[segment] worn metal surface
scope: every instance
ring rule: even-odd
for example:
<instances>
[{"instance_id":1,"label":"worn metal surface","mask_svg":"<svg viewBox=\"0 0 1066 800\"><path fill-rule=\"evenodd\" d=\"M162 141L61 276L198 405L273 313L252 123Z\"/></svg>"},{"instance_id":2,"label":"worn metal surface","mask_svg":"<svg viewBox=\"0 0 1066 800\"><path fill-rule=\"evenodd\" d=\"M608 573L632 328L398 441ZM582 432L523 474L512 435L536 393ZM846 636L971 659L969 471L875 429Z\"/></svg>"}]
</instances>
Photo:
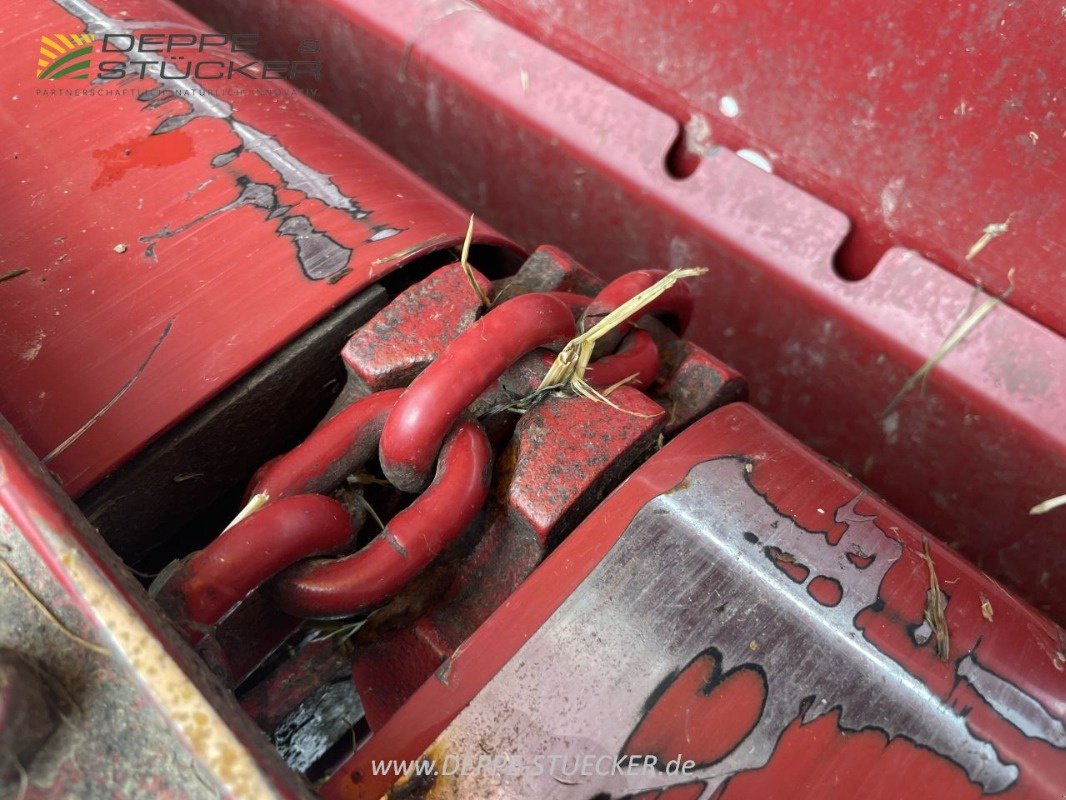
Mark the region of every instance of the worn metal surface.
<instances>
[{"instance_id":1,"label":"worn metal surface","mask_svg":"<svg viewBox=\"0 0 1066 800\"><path fill-rule=\"evenodd\" d=\"M445 354L460 348L494 350L491 369L486 356L478 356L463 369L463 381L478 377L478 389L485 389L473 407L504 447L493 479L495 501L467 546L410 592L361 630L353 671L372 728L377 729L513 591L542 559L615 484L649 453L660 431L672 434L708 410L737 398L745 386L739 374L647 317L641 323L655 329L654 356L662 349L662 384L648 387L648 396L626 386L611 395L614 406L578 398L550 397L527 411L515 425L515 415L501 409L534 392L554 356L543 349L529 355L495 379L499 367L530 345L517 334L520 327L536 341L542 341L544 323L536 318L540 298L530 293L576 289L599 295L604 285L567 255L553 248L540 248L510 279L494 284L491 296L503 301L478 320L477 297L457 265L446 266L410 288L354 335L343 353L355 387L351 393L394 385L401 380L436 381L436 387L423 393L417 420L439 413L445 392L461 382ZM687 287L664 298L661 309L686 319L690 304ZM561 307L563 296L577 302L568 313L581 314L588 302L580 295L555 294L553 305ZM637 274L627 291L637 292L661 275ZM603 296L612 308L629 296L625 293ZM509 320L486 334L485 323L507 316ZM472 389L452 407L470 403ZM513 352L500 360L501 341ZM566 316L566 328L573 332L573 320Z\"/></svg>"},{"instance_id":2,"label":"worn metal surface","mask_svg":"<svg viewBox=\"0 0 1066 800\"><path fill-rule=\"evenodd\" d=\"M160 797L202 799L222 797L221 787L181 744L163 714L147 701L136 679L115 662L72 641L6 575L0 576L0 642L16 650L50 685L47 714L62 718L54 734L27 753L5 747L0 784L0 797L19 798L21 778L18 767L25 771L26 798L138 798L146 787L153 787ZM6 511L0 510L0 535L5 560L71 630L89 636L89 630L59 584L32 551ZM16 732L20 738L28 733L24 728Z\"/></svg>"},{"instance_id":3,"label":"worn metal surface","mask_svg":"<svg viewBox=\"0 0 1066 800\"><path fill-rule=\"evenodd\" d=\"M402 292L367 324L362 326L349 338L342 351L342 357L351 377L348 392L356 394L404 387L433 361L458 335L475 321L481 307L477 296L471 287L459 263L444 266ZM490 289L490 282L474 269L474 278L483 291Z\"/></svg>"},{"instance_id":4,"label":"worn metal surface","mask_svg":"<svg viewBox=\"0 0 1066 800\"><path fill-rule=\"evenodd\" d=\"M572 3L531 0L486 0L478 5L674 117L686 128L681 148L697 158L715 146L753 150L766 158L776 173L841 209L853 222L853 233L836 263L851 278L867 275L890 244L914 248L969 281L977 280L997 293L1006 288L1013 267L1015 290L1008 303L1066 335L1066 270L1063 266L1066 201L1060 189L1066 177L1066 123L1060 110L1066 88L1066 66L1058 49L1064 21L1060 6L1020 3L960 5L947 1L893 7L856 8L843 1L800 6L782 1L757 5L729 0L708 6L673 0L638 9L598 0ZM1009 228L970 261L965 257L986 226L1009 220Z\"/></svg>"},{"instance_id":5,"label":"worn metal surface","mask_svg":"<svg viewBox=\"0 0 1066 800\"><path fill-rule=\"evenodd\" d=\"M1066 772L1066 659L1063 632L744 404L732 404L695 424L629 479L577 530L450 663L453 682L430 682L326 788L326 797L377 797L387 780L368 776L370 758L410 758L414 750L444 769L445 759L486 759L503 767L413 780L395 796L597 798L684 796L694 797L909 797L917 786L936 786L937 796L1059 797ZM926 543L945 599L950 646L943 661L921 631L931 571L922 555ZM583 774L574 758L615 759L654 756L659 767L628 774ZM692 762L687 774L668 774L664 765L676 758ZM403 732L410 714L430 724Z\"/></svg>"},{"instance_id":6,"label":"worn metal surface","mask_svg":"<svg viewBox=\"0 0 1066 800\"><path fill-rule=\"evenodd\" d=\"M669 2L662 12L584 3L540 5L536 18L560 15L550 39L596 28L598 36L637 36L616 54L631 63L677 51L662 62L669 75L680 69L717 103L721 70L753 70L749 89L780 80L772 93L739 94L740 120L812 104L806 91L791 92L786 103L768 102L797 81L820 87L852 87L841 108L872 103L872 92L887 82L902 87L949 62L954 72L923 101L947 108L945 119L901 129L922 83L890 96L908 110L878 118L895 154L916 151L930 141L914 133L966 130L958 146L910 160L872 153L850 143L863 129L810 124L805 111L775 127L789 136L771 158L831 157L816 183L841 187L865 174L863 201L889 208L894 230L912 230L924 243L942 234L934 254L953 266L986 225L1017 211L1009 233L994 239L975 259L973 273L998 294L1007 267L1016 266L1017 291L996 309L893 410L888 405L910 375L933 354L960 319L979 305L970 283L908 249L890 248L867 279L850 283L834 273L833 260L850 227L844 214L723 149L710 149L687 178L676 179L665 166L679 127L677 120L466 3L418 0L301 4L283 0L272 25L253 2L186 1L221 25L260 25L266 46L280 53L328 30L322 52L346 68L321 84L321 101L427 178L523 244L558 243L605 278L654 265L711 267L713 278L699 294L692 339L750 376L753 402L809 444L858 475L920 522L1042 607L1066 614L1066 589L1053 577L1066 567L1062 516L1030 517L1029 507L1061 493L1066 466L1066 340L1017 311L1054 305L1062 208L1055 168L1042 160L1061 149L1061 120L1045 114L1033 143L1028 119L1054 94L1052 72L1033 73L1011 90L1013 70L1055 57L1051 45L1008 54L985 102L956 83L971 73L943 51L923 64L903 57L890 61L891 49L917 29L916 53L952 27L917 24L938 5L906 10L904 28L878 29L864 70L782 74L780 62L801 57L789 46L711 62L699 70L684 68L689 59L749 46L734 24L718 23L715 8ZM1003 30L1048 37L1057 7L1005 11ZM670 44L680 15L701 21L684 27L684 37L722 37L729 47L688 51ZM819 47L814 71L852 48ZM811 108L820 114L839 94L827 90ZM965 28L974 17L962 10L945 21ZM992 179L965 167L978 154ZM601 32L597 20L627 18L627 22ZM971 111L957 120L949 111L965 100ZM831 131L846 131L847 147L836 148ZM1000 35L982 27L972 45ZM856 15L838 14L838 28L847 29ZM922 191L913 175L931 176Z\"/></svg>"},{"instance_id":7,"label":"worn metal surface","mask_svg":"<svg viewBox=\"0 0 1066 800\"><path fill-rule=\"evenodd\" d=\"M74 497L348 298L417 255L453 245L464 237L466 218L459 209L282 81L263 81L242 72L220 82L160 76L161 54L143 74L119 81L35 80L30 51L43 34L87 32L97 35L92 63L105 58L124 64L141 54L102 53L99 37L108 32L159 33L205 29L203 25L165 0L136 4L82 0L26 0L8 5L4 24L9 33L0 79L7 110L2 122L9 190L0 205L7 222L0 271L29 270L0 284L5 312L0 319L0 408ZM174 64L206 56L189 47L168 56ZM482 226L478 241L499 241Z\"/></svg>"},{"instance_id":8,"label":"worn metal surface","mask_svg":"<svg viewBox=\"0 0 1066 800\"><path fill-rule=\"evenodd\" d=\"M232 797L296 798L308 796L263 738L184 645L149 606L143 591L129 578L112 571L122 570L90 527L41 470L30 465L30 453L0 419L0 555L12 571L0 573L0 646L15 650L49 687L48 699L59 719L57 728L31 760L21 764L27 778L21 788L19 775L4 774L4 797L47 798L203 798Z\"/></svg>"}]
</instances>

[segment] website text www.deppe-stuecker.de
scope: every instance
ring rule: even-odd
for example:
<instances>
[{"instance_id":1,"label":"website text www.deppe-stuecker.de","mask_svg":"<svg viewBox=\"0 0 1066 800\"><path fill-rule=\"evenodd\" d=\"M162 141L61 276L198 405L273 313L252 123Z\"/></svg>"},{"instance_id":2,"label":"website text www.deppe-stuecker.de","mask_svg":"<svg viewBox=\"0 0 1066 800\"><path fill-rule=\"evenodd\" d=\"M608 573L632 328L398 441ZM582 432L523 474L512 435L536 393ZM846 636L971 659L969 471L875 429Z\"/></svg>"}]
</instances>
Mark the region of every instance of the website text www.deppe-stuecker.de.
<instances>
[{"instance_id":1,"label":"website text www.deppe-stuecker.de","mask_svg":"<svg viewBox=\"0 0 1066 800\"><path fill-rule=\"evenodd\" d=\"M679 757L664 763L656 755L626 755L618 757L607 755L537 755L529 758L513 755L496 755L480 754L476 757L450 754L436 760L425 758L413 760L373 760L370 765L372 775L398 778L405 776L448 776L471 777L521 776L534 777L547 776L566 780L617 775L627 776L642 775L690 775L697 763Z\"/></svg>"}]
</instances>

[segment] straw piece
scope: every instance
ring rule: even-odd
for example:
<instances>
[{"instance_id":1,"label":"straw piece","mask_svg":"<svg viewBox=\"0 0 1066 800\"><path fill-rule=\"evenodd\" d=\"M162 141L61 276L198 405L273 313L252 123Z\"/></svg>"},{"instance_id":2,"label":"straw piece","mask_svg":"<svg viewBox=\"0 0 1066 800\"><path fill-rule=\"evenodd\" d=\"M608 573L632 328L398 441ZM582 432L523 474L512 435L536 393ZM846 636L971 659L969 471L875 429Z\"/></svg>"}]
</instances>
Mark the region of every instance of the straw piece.
<instances>
[{"instance_id":1,"label":"straw piece","mask_svg":"<svg viewBox=\"0 0 1066 800\"><path fill-rule=\"evenodd\" d=\"M936 639L936 654L941 661L948 661L950 650L949 633L945 615L946 605L938 581L933 561L931 557L927 540L923 540L924 553L919 554L926 563L928 569L930 586L927 594L924 612L925 620L930 626Z\"/></svg>"},{"instance_id":2,"label":"straw piece","mask_svg":"<svg viewBox=\"0 0 1066 800\"><path fill-rule=\"evenodd\" d=\"M984 594L979 594L982 615L985 620L989 622L993 621L994 612L991 603Z\"/></svg>"},{"instance_id":3,"label":"straw piece","mask_svg":"<svg viewBox=\"0 0 1066 800\"><path fill-rule=\"evenodd\" d=\"M955 326L937 349L921 367L911 375L881 413L880 418L884 419L895 410L903 398L928 376L937 365L941 361L973 331L989 313L1009 297L1013 289L1013 282L1002 295L988 299ZM1013 268L1009 273L1009 278L1013 278Z\"/></svg>"},{"instance_id":4,"label":"straw piece","mask_svg":"<svg viewBox=\"0 0 1066 800\"><path fill-rule=\"evenodd\" d=\"M974 243L970 248L965 257L967 261L973 260L993 239L1008 232L1011 219L1009 216L1008 219L1001 223L993 223L988 225L983 229L983 233Z\"/></svg>"},{"instance_id":5,"label":"straw piece","mask_svg":"<svg viewBox=\"0 0 1066 800\"><path fill-rule=\"evenodd\" d=\"M650 287L639 293L608 314L591 328L572 339L558 355L539 386L538 391L550 388L562 388L568 385L576 391L581 387L591 389L584 380L584 375L592 356L596 342L665 292L682 279L700 276L708 271L704 268L674 269Z\"/></svg>"},{"instance_id":6,"label":"straw piece","mask_svg":"<svg viewBox=\"0 0 1066 800\"><path fill-rule=\"evenodd\" d=\"M472 269L468 262L469 251L471 245L474 227L474 214L470 214L467 232L462 246L460 262L462 268L482 307L488 309L492 303L474 276Z\"/></svg>"},{"instance_id":7,"label":"straw piece","mask_svg":"<svg viewBox=\"0 0 1066 800\"><path fill-rule=\"evenodd\" d=\"M1048 499L1032 507L1029 512L1030 515L1041 515L1062 506L1066 505L1066 494Z\"/></svg>"},{"instance_id":8,"label":"straw piece","mask_svg":"<svg viewBox=\"0 0 1066 800\"><path fill-rule=\"evenodd\" d=\"M253 514L266 506L270 498L268 493L263 492L252 496L246 505L225 528L223 532L246 519Z\"/></svg>"}]
</instances>

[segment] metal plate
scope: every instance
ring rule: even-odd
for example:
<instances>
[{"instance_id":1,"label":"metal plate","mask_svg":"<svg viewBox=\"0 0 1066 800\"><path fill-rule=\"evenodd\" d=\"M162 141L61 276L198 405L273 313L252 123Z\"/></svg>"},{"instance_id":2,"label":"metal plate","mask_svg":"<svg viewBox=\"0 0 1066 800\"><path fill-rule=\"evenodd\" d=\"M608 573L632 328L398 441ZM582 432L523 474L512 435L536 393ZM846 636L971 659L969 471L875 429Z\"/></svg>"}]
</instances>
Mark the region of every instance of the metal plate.
<instances>
[{"instance_id":1,"label":"metal plate","mask_svg":"<svg viewBox=\"0 0 1066 800\"><path fill-rule=\"evenodd\" d=\"M0 78L6 112L0 119L8 187L0 203L5 226L0 272L29 270L0 283L0 375L0 410L75 496L345 300L420 253L451 246L464 237L467 215L285 83L239 76L209 85L195 79L160 77L158 63L141 77L103 83L95 80L35 80L34 67L43 34L132 31L138 33L204 30L202 24L164 0L131 4L82 0L21 0L6 6L4 47ZM102 53L99 39L91 59L128 59L124 54ZM479 240L500 241L482 227Z\"/></svg>"},{"instance_id":2,"label":"metal plate","mask_svg":"<svg viewBox=\"0 0 1066 800\"><path fill-rule=\"evenodd\" d=\"M1059 45L1065 21L1061 6L1023 3L958 4L947 0L896 7L856 6L842 0L802 6L786 2L756 4L727 0L706 4L674 0L636 7L599 0L577 3L530 0L487 0L480 5L517 28L669 114L688 127L683 147L698 155L717 145L756 151L767 158L775 172L845 212L856 227L837 264L851 278L867 275L890 245L912 247L971 283L976 280L998 293L1014 282L1010 304L1066 335L1066 274L1062 257L1066 224L1066 124L1061 114L1066 68ZM1008 228L970 261L965 257L986 226L1009 220Z\"/></svg>"},{"instance_id":3,"label":"metal plate","mask_svg":"<svg viewBox=\"0 0 1066 800\"><path fill-rule=\"evenodd\" d=\"M935 780L939 797L968 798L987 792L1019 797L1057 797L1066 771L1066 642L1060 630L743 404L734 404L714 412L665 448L610 496L452 660L448 680L430 681L327 787L327 797L376 797L388 782L372 774L374 759L412 759L418 751L442 773L397 786L395 796L615 798L671 791L693 797L910 797L914 786ZM935 636L924 618L931 578L923 550L927 543L945 605L947 659L937 657ZM629 774L581 774L575 760L652 756L660 768ZM694 763L685 775L667 774L662 768L675 759ZM464 758L475 766L463 775Z\"/></svg>"}]
</instances>

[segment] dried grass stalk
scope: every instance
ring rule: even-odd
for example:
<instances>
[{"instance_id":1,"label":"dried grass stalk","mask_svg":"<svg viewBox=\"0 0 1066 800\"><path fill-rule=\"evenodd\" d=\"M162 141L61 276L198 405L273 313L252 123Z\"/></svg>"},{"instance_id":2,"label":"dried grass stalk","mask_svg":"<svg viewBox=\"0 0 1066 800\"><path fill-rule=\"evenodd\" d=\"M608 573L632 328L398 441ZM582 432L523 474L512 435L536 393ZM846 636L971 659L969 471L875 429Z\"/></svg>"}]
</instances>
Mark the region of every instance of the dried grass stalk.
<instances>
[{"instance_id":1,"label":"dried grass stalk","mask_svg":"<svg viewBox=\"0 0 1066 800\"><path fill-rule=\"evenodd\" d=\"M994 617L994 611L991 603L983 593L979 595L982 615L987 622L992 622Z\"/></svg>"},{"instance_id":2,"label":"dried grass stalk","mask_svg":"<svg viewBox=\"0 0 1066 800\"><path fill-rule=\"evenodd\" d=\"M883 419L893 412L906 395L926 379L935 367L978 326L987 315L1008 298L1013 290L1013 269L1007 274L1012 283L1002 295L989 298L970 314L961 320L951 331L937 349L921 367L911 375L885 408L879 416Z\"/></svg>"},{"instance_id":3,"label":"dried grass stalk","mask_svg":"<svg viewBox=\"0 0 1066 800\"><path fill-rule=\"evenodd\" d=\"M708 271L704 268L674 269L650 287L639 293L607 315L591 328L572 339L561 351L549 369L537 390L539 392L570 387L576 394L607 403L606 397L617 385L603 392L598 392L583 379L592 356L597 341L622 324L635 313L642 309L681 280L702 275Z\"/></svg>"},{"instance_id":4,"label":"dried grass stalk","mask_svg":"<svg viewBox=\"0 0 1066 800\"><path fill-rule=\"evenodd\" d=\"M982 234L974 243L970 248L965 257L967 261L973 260L993 239L1008 232L1011 219L1009 216L1008 219L1001 223L993 223L986 226L983 230Z\"/></svg>"},{"instance_id":5,"label":"dried grass stalk","mask_svg":"<svg viewBox=\"0 0 1066 800\"><path fill-rule=\"evenodd\" d=\"M1041 515L1059 507L1066 506L1066 494L1048 499L1032 507L1029 512L1030 515Z\"/></svg>"},{"instance_id":6,"label":"dried grass stalk","mask_svg":"<svg viewBox=\"0 0 1066 800\"><path fill-rule=\"evenodd\" d=\"M224 531L229 529L246 519L256 512L263 508L269 502L270 498L268 493L263 492L252 496L245 506L224 529Z\"/></svg>"},{"instance_id":7,"label":"dried grass stalk","mask_svg":"<svg viewBox=\"0 0 1066 800\"><path fill-rule=\"evenodd\" d=\"M936 654L940 660L945 661L949 660L950 644L949 633L945 615L946 605L943 594L940 589L933 561L931 557L927 540L923 540L924 551L921 555L928 568L930 587L927 594L924 612L924 616L931 629L936 640Z\"/></svg>"},{"instance_id":8,"label":"dried grass stalk","mask_svg":"<svg viewBox=\"0 0 1066 800\"><path fill-rule=\"evenodd\" d=\"M474 276L472 269L468 262L469 251L471 245L474 227L474 214L470 215L467 231L462 246L460 262L462 268L482 307L487 309L492 305L490 300Z\"/></svg>"}]
</instances>

